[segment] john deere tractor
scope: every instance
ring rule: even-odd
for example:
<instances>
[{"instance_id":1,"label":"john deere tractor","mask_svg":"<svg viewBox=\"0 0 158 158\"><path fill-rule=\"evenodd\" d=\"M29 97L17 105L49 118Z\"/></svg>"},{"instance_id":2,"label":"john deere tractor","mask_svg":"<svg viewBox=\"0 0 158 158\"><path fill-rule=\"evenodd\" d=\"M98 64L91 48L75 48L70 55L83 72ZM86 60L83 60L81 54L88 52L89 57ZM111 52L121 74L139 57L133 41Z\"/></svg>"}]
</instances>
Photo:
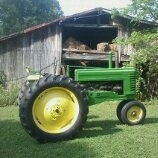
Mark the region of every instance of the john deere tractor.
<instances>
[{"instance_id":1,"label":"john deere tractor","mask_svg":"<svg viewBox=\"0 0 158 158\"><path fill-rule=\"evenodd\" d=\"M55 76L51 74L38 75L28 76L28 79L22 87L18 97L19 111L20 120L23 127L29 135L36 139L37 141L42 142L53 141L53 142L61 140L69 139L73 137L81 130L87 119L88 109L89 105L94 105L106 101L110 101L121 100L116 109L116 113L118 118L121 123L129 125L133 125L142 124L145 119L146 114L146 110L143 104L135 100L135 93L136 75L136 71L133 67L119 68L112 68L111 54L110 53L109 62L109 67L105 68L89 67L91 68L86 67L80 68L75 67L73 70L73 75L70 75L71 66L67 65L66 74L68 75L59 75Z\"/></svg>"}]
</instances>

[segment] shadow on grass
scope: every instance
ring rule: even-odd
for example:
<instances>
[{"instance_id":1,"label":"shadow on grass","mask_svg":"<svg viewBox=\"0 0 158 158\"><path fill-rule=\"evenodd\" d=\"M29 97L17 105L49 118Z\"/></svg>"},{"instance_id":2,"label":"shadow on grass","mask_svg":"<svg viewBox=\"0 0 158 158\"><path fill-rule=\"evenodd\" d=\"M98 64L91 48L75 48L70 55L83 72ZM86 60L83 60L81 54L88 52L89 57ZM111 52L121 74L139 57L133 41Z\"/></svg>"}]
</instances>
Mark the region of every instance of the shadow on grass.
<instances>
[{"instance_id":1,"label":"shadow on grass","mask_svg":"<svg viewBox=\"0 0 158 158\"><path fill-rule=\"evenodd\" d=\"M28 135L21 126L19 121L9 120L0 120L0 144L1 142L0 149L0 157L3 158L9 158L14 157L18 158L25 157L30 157L34 158L36 157L41 158L45 157L49 158L56 157L60 158L71 157L75 158L84 157L96 157L96 153L93 152L91 148L86 145L83 141L84 140L79 140L73 141L75 140L64 141L53 143L40 144ZM77 155L73 154L77 152Z\"/></svg>"},{"instance_id":2,"label":"shadow on grass","mask_svg":"<svg viewBox=\"0 0 158 158\"><path fill-rule=\"evenodd\" d=\"M15 120L5 120L1 121L0 119L0 134L1 138L2 138L7 141L16 139L20 141L22 141L24 139L28 138L26 134L25 136L26 132L23 129L20 123L21 122L19 122Z\"/></svg>"},{"instance_id":3,"label":"shadow on grass","mask_svg":"<svg viewBox=\"0 0 158 158\"><path fill-rule=\"evenodd\" d=\"M96 137L102 135L107 135L116 133L122 131L120 130L123 130L116 126L119 125L119 121L117 120L95 120L94 119L99 118L94 116L89 116L87 121L84 127L84 129L80 134L79 136L80 138L85 137L89 138L92 137ZM92 119L93 119L92 121L91 119Z\"/></svg>"},{"instance_id":4,"label":"shadow on grass","mask_svg":"<svg viewBox=\"0 0 158 158\"><path fill-rule=\"evenodd\" d=\"M88 115L88 119L95 119L99 118L99 116L93 115Z\"/></svg>"},{"instance_id":5,"label":"shadow on grass","mask_svg":"<svg viewBox=\"0 0 158 158\"><path fill-rule=\"evenodd\" d=\"M87 121L84 127L84 129L77 134L76 138L83 138L88 137L86 138L95 137L102 135L114 134L114 133L122 131L116 125L120 124L118 120L97 120L98 117L94 115L95 116L91 115L92 116L89 116ZM28 139L30 141L35 140L32 138L27 134L26 133L22 127L19 121L10 120L6 120L4 121L0 121L0 134L1 138L3 138L6 142L12 140L14 141L15 138L15 142L22 142Z\"/></svg>"},{"instance_id":6,"label":"shadow on grass","mask_svg":"<svg viewBox=\"0 0 158 158\"><path fill-rule=\"evenodd\" d=\"M158 123L158 117L156 118L146 118L145 120L145 124L151 124Z\"/></svg>"}]
</instances>

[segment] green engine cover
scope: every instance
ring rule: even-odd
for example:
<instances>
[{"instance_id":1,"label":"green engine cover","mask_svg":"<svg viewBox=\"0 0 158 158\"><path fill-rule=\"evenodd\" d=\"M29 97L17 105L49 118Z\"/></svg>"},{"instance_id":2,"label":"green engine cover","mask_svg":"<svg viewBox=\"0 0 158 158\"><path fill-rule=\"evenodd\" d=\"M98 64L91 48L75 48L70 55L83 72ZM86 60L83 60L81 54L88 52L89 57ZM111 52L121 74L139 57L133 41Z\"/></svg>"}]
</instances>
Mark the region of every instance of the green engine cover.
<instances>
[{"instance_id":1,"label":"green engine cover","mask_svg":"<svg viewBox=\"0 0 158 158\"><path fill-rule=\"evenodd\" d=\"M82 83L83 82L105 82L118 81L122 82L123 88L123 92L122 94L118 94L115 92L98 90L96 91L88 91L89 102L90 104L94 104L102 102L108 100L117 100L130 99L134 99L135 97L135 92L136 76L136 72L135 68L131 67L125 68L103 68L85 69L76 69L75 72L75 81Z\"/></svg>"}]
</instances>

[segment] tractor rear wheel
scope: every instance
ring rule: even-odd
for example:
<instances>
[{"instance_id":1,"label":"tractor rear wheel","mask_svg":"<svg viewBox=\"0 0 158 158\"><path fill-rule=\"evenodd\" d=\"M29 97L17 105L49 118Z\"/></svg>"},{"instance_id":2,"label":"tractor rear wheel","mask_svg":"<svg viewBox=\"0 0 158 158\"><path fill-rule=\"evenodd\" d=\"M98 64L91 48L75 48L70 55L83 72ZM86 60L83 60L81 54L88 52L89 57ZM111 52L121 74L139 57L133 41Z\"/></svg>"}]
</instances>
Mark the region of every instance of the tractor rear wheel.
<instances>
[{"instance_id":1,"label":"tractor rear wheel","mask_svg":"<svg viewBox=\"0 0 158 158\"><path fill-rule=\"evenodd\" d=\"M17 104L19 105L22 98L27 88L29 87L30 83L27 81L25 81L19 92L17 100Z\"/></svg>"},{"instance_id":2,"label":"tractor rear wheel","mask_svg":"<svg viewBox=\"0 0 158 158\"><path fill-rule=\"evenodd\" d=\"M143 104L137 101L129 101L131 102L127 102L123 107L121 111L121 118L124 123L129 125L133 125L142 124L144 122L146 115L146 110Z\"/></svg>"},{"instance_id":3,"label":"tractor rear wheel","mask_svg":"<svg viewBox=\"0 0 158 158\"><path fill-rule=\"evenodd\" d=\"M25 94L20 101L19 108L19 114L22 125L29 135L33 137L40 142L55 141L67 139L71 138L81 129L87 118L88 110L87 101L87 97L84 91L82 91L78 83L75 82L70 78L62 76L61 75L57 76L48 75L47 77L44 77L39 80L35 82L27 89L26 88Z\"/></svg>"},{"instance_id":4,"label":"tractor rear wheel","mask_svg":"<svg viewBox=\"0 0 158 158\"><path fill-rule=\"evenodd\" d=\"M18 95L17 102L18 106L20 103L20 101L21 99L25 93L26 89L28 89L33 82L29 82L28 80L26 81L25 81L20 90ZM50 75L49 73L45 73L41 75L44 77L46 77Z\"/></svg>"}]
</instances>

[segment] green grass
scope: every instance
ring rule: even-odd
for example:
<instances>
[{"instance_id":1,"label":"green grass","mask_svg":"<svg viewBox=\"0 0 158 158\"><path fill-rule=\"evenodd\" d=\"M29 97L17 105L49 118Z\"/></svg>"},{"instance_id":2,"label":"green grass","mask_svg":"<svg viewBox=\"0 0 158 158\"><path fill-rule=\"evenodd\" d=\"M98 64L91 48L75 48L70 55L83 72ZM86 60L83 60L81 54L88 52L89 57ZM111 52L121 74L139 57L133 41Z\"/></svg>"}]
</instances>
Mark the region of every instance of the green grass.
<instances>
[{"instance_id":1,"label":"green grass","mask_svg":"<svg viewBox=\"0 0 158 158\"><path fill-rule=\"evenodd\" d=\"M158 146L158 105L147 105L147 115L146 120L144 125L132 126L128 126L120 124L116 117L115 112L117 102L109 103L104 103L94 106L90 107L90 111L89 113L87 122L84 129L79 134L75 139L71 140L54 143L40 144L38 143L27 134L25 132L22 128L19 121L18 112L18 107L14 106L0 108L0 158L65 158L134 158L158 158L158 152L157 150Z\"/></svg>"}]
</instances>

